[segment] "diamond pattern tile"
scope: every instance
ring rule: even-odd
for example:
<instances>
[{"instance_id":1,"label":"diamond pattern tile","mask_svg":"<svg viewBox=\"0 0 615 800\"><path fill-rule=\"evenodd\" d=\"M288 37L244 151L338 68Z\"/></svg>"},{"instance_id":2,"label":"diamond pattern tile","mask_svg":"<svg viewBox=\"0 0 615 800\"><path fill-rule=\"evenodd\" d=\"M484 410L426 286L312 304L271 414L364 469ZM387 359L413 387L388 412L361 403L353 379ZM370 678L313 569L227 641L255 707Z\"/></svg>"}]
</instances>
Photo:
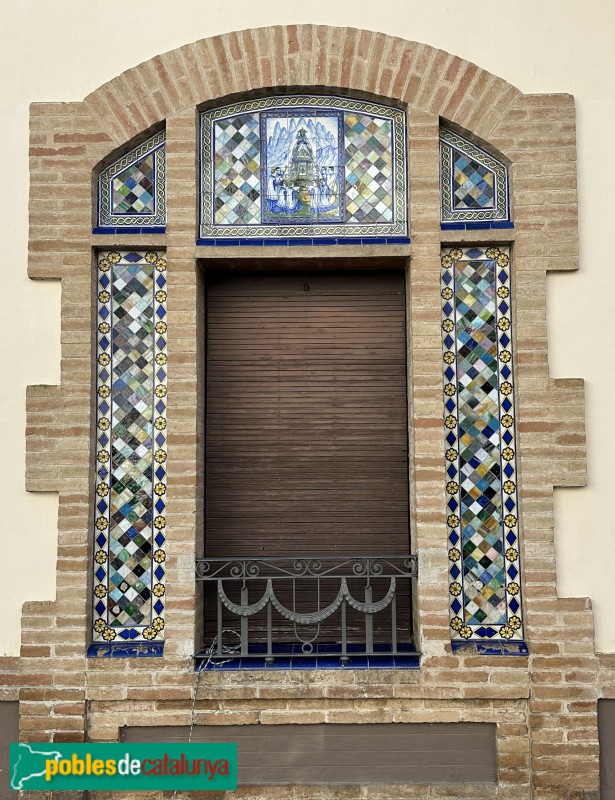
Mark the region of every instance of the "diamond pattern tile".
<instances>
[{"instance_id":1,"label":"diamond pattern tile","mask_svg":"<svg viewBox=\"0 0 615 800\"><path fill-rule=\"evenodd\" d=\"M346 179L347 191L346 205L347 213L347 222L374 223L390 222L393 218L393 175L392 152L392 128L390 120L370 116L356 112L345 114Z\"/></svg>"},{"instance_id":2,"label":"diamond pattern tile","mask_svg":"<svg viewBox=\"0 0 615 800\"><path fill-rule=\"evenodd\" d=\"M494 208L495 202L495 174L486 167L463 153L453 149L453 208L458 209L473 209Z\"/></svg>"},{"instance_id":3,"label":"diamond pattern tile","mask_svg":"<svg viewBox=\"0 0 615 800\"><path fill-rule=\"evenodd\" d=\"M110 497L111 518L110 535L110 554L112 570L109 577L109 593L121 609L112 624L118 626L139 625L145 617L139 608L152 596L141 578L151 571L150 544L142 549L134 538L152 540L152 453L153 369L153 303L154 273L153 264L118 264L115 269L112 297L112 370L113 392L112 396L111 461L112 479Z\"/></svg>"},{"instance_id":4,"label":"diamond pattern tile","mask_svg":"<svg viewBox=\"0 0 615 800\"><path fill-rule=\"evenodd\" d=\"M166 157L165 130L155 134L123 154L115 161L101 171L98 181L98 226L112 231L125 230L131 227L157 229L166 225Z\"/></svg>"},{"instance_id":5,"label":"diamond pattern tile","mask_svg":"<svg viewBox=\"0 0 615 800\"><path fill-rule=\"evenodd\" d=\"M442 127L440 131L440 156L441 219L442 223L461 222L485 223L494 221L511 222L509 199L508 168L500 159L452 130Z\"/></svg>"},{"instance_id":6,"label":"diamond pattern tile","mask_svg":"<svg viewBox=\"0 0 615 800\"><path fill-rule=\"evenodd\" d=\"M214 164L215 198L214 219L216 224L234 225L260 223L261 202L259 118L257 114L241 114L230 119L222 120L215 124Z\"/></svg>"},{"instance_id":7,"label":"diamond pattern tile","mask_svg":"<svg viewBox=\"0 0 615 800\"><path fill-rule=\"evenodd\" d=\"M456 262L455 277L459 427L459 458L462 534L464 603L466 624L504 624L506 611L503 558L500 524L501 519L502 489L499 446L499 418L495 264L491 261Z\"/></svg>"},{"instance_id":8,"label":"diamond pattern tile","mask_svg":"<svg viewBox=\"0 0 615 800\"><path fill-rule=\"evenodd\" d=\"M154 154L149 154L145 158L130 166L113 178L112 183L113 189L112 214L150 214L154 212Z\"/></svg>"}]
</instances>

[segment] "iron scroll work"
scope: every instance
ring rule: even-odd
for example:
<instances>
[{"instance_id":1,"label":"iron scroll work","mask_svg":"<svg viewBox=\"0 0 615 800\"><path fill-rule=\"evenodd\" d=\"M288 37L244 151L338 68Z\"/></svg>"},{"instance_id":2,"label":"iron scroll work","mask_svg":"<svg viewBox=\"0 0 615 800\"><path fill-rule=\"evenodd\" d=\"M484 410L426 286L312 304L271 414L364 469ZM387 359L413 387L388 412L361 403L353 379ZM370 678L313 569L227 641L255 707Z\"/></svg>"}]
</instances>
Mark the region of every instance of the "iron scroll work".
<instances>
[{"instance_id":1,"label":"iron scroll work","mask_svg":"<svg viewBox=\"0 0 615 800\"><path fill-rule=\"evenodd\" d=\"M214 665L238 658L252 664L259 660L266 665L288 660L324 659L357 665L357 659L366 666L384 661L390 666L402 666L400 659L419 657L411 641L409 607L411 583L418 575L418 559L416 555L368 557L307 556L292 558L197 559L195 578L205 584L206 626L205 639L213 643L196 657Z\"/></svg>"},{"instance_id":2,"label":"iron scroll work","mask_svg":"<svg viewBox=\"0 0 615 800\"><path fill-rule=\"evenodd\" d=\"M377 103L337 97L312 95L275 97L237 103L201 112L201 187L199 244L285 244L295 241L312 244L353 243L408 243L406 159L406 123L404 111Z\"/></svg>"}]
</instances>

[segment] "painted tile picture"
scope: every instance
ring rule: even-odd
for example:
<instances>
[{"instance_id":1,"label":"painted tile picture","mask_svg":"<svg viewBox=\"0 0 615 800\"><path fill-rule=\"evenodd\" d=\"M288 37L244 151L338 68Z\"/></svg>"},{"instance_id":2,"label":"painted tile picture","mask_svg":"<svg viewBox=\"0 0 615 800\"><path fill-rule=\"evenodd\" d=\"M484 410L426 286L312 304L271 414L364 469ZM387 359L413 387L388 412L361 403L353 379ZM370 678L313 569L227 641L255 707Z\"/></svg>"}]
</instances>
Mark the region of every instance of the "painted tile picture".
<instances>
[{"instance_id":1,"label":"painted tile picture","mask_svg":"<svg viewBox=\"0 0 615 800\"><path fill-rule=\"evenodd\" d=\"M338 112L312 117L307 114L278 112L261 114L261 132L265 143L263 170L267 178L266 201L263 217L264 222L301 222L312 223L320 220L341 221L344 195L343 152L341 148L343 133L342 113Z\"/></svg>"}]
</instances>

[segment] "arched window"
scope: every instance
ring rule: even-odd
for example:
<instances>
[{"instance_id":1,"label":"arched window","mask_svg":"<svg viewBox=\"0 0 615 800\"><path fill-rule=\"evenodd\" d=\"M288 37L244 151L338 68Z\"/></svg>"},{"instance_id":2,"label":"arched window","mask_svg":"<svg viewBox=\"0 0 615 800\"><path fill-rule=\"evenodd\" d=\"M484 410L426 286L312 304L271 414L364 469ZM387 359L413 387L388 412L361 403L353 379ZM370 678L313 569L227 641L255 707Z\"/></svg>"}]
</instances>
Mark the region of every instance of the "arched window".
<instances>
[{"instance_id":1,"label":"arched window","mask_svg":"<svg viewBox=\"0 0 615 800\"><path fill-rule=\"evenodd\" d=\"M272 264L259 263L264 277L219 275L210 261L207 280L207 370L208 429L216 468L207 472L211 540L225 543L220 553L213 544L197 575L203 582L215 578L217 609L206 604L204 615L214 640L223 628L223 607L238 621L243 657L275 653L275 626L257 615L277 611L297 629L341 614L343 633L328 632L347 657L347 625L365 629L364 658L372 658L378 642L385 657L417 656L412 639L400 646L395 626L404 614L411 629L409 604L395 587L416 577L416 556L409 554L409 530L405 269L411 260L381 257L377 263L364 248L336 273L335 251L328 251L327 277L290 258L285 272L267 273ZM441 227L452 232L441 252L445 462L452 643L498 643L525 653L520 597L511 296L509 244L455 244L454 229L511 227L508 170L503 160L444 126L440 131ZM239 102L201 110L197 245L268 245L409 244L409 211L406 113L400 108L344 96L292 95ZM161 252L126 248L98 252L97 475L95 509L94 654L103 646L139 645L147 655L162 653L165 584L166 490L167 264ZM99 173L98 183L99 232L162 231L166 220L165 135L163 131L132 148ZM289 582L310 577L317 583L317 616L298 610L280 581L280 568ZM245 519L265 542L256 574L246 560L255 537L241 532ZM337 589L321 589L323 555L343 557L324 571L337 580ZM256 480L265 499L254 501L254 491L236 493L233 482ZM256 603L245 582L256 576L265 580ZM223 583L240 577L242 593L232 598ZM270 559L309 556L283 569ZM249 642L247 619L251 617L262 639ZM283 526L271 523L270 494ZM241 561L238 573L217 557ZM276 441L274 469L266 442ZM357 575L367 575L367 586L352 586ZM390 617L386 634L380 621L385 610ZM247 453L258 456L246 473ZM262 483L270 472L276 485ZM231 263L235 275L245 263ZM355 611L370 623L353 620Z\"/></svg>"}]
</instances>

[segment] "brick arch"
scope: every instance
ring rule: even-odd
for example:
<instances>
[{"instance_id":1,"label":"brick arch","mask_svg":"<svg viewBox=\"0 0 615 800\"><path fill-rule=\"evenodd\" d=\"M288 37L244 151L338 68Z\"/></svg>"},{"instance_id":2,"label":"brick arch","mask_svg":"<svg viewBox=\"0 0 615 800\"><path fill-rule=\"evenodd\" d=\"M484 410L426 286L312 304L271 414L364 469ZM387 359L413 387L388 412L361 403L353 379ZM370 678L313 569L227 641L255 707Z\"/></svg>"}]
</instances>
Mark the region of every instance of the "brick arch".
<instances>
[{"instance_id":1,"label":"brick arch","mask_svg":"<svg viewBox=\"0 0 615 800\"><path fill-rule=\"evenodd\" d=\"M269 27L234 32L200 40L155 57L123 73L88 95L84 102L105 132L117 143L122 143L161 120L211 99L276 86L325 86L365 92L392 98L425 111L440 115L484 138L488 137L501 115L521 96L520 91L502 79L459 57L427 45L372 31L307 24Z\"/></svg>"}]
</instances>

